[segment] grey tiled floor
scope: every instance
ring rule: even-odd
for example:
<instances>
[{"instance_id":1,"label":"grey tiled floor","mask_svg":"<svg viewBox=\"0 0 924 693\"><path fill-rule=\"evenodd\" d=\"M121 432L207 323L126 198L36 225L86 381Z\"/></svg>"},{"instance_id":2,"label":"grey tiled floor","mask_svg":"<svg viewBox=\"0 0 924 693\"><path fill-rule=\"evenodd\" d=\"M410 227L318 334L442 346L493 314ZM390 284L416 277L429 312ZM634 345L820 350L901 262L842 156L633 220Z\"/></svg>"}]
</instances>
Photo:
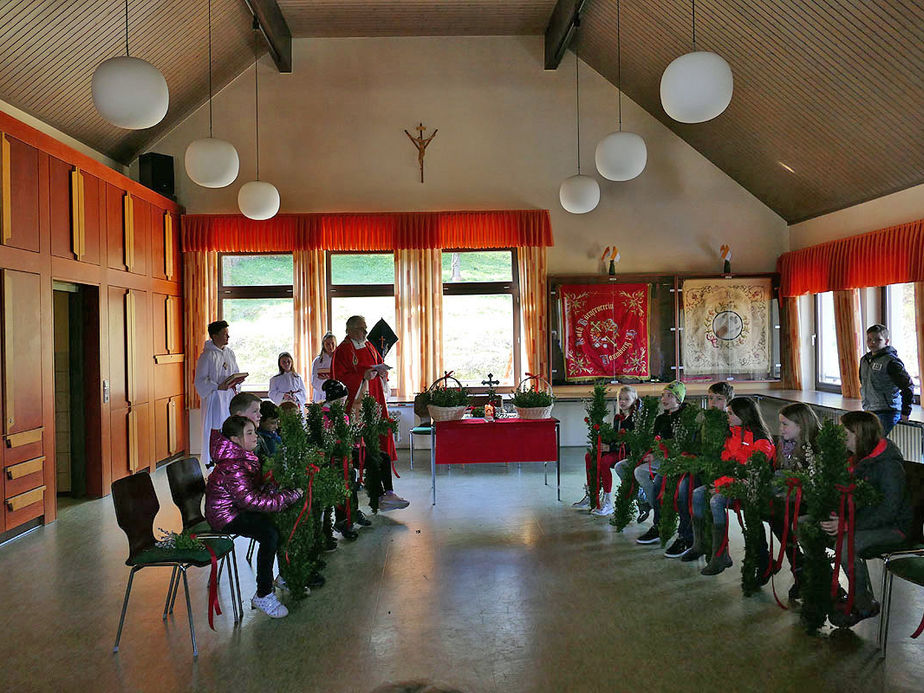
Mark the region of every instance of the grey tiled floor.
<instances>
[{"instance_id":1,"label":"grey tiled floor","mask_svg":"<svg viewBox=\"0 0 924 693\"><path fill-rule=\"evenodd\" d=\"M768 589L749 600L741 596L737 566L714 578L701 577L694 566L665 558L655 549L634 545L635 525L618 535L607 523L570 509L583 483L582 451L570 449L564 453L562 503L556 502L554 488L543 486L542 465L470 465L438 470L438 506L429 504L430 472L421 455L412 473L404 456L395 488L413 502L408 509L380 515L358 541L328 555L327 585L293 608L289 618L274 621L248 608L242 627L234 628L227 592L222 595L224 613L210 632L205 619L206 572L190 579L201 655L192 661L184 604L165 625L160 619L167 571L143 570L136 579L120 652L110 652L128 570L123 564L127 549L108 498L66 508L57 522L0 547L3 602L0 611L0 690L111 691L223 690L367 691L384 682L421 678L441 681L467 691L702 691L716 689L735 691L895 691L924 689L924 643L908 639L924 609L923 593L896 581L890 654L884 663L875 646L876 622L864 622L853 631L811 638L800 630L797 615L777 608ZM154 477L162 507L156 526L175 528L180 524L161 469ZM243 561L244 540L238 547L245 602L253 592L253 574ZM740 533L732 533L732 550L736 561L742 550ZM783 576L777 587L785 595L790 580Z\"/></svg>"}]
</instances>

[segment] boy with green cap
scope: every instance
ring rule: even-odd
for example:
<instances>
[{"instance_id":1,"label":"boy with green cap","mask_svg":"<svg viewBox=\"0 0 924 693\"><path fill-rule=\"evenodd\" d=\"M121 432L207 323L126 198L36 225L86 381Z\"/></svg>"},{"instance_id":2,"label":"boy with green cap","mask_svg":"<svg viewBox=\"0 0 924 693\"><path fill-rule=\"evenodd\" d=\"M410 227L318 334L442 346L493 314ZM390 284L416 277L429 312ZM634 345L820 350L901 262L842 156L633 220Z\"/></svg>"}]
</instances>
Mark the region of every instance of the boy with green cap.
<instances>
[{"instance_id":1,"label":"boy with green cap","mask_svg":"<svg viewBox=\"0 0 924 693\"><path fill-rule=\"evenodd\" d=\"M660 459L650 451L642 463L634 471L636 480L646 495L654 509L653 526L636 540L638 544L654 544L660 541L659 530L660 506L656 499L664 479L657 472L660 466ZM686 391L685 385L679 381L673 381L665 386L661 394L662 413L656 417L654 425L654 435L663 439L670 439L674 437L674 426L686 404L684 402ZM681 526L680 533L683 538L685 528L689 530L689 540L687 548L692 544L692 524L688 527Z\"/></svg>"}]
</instances>

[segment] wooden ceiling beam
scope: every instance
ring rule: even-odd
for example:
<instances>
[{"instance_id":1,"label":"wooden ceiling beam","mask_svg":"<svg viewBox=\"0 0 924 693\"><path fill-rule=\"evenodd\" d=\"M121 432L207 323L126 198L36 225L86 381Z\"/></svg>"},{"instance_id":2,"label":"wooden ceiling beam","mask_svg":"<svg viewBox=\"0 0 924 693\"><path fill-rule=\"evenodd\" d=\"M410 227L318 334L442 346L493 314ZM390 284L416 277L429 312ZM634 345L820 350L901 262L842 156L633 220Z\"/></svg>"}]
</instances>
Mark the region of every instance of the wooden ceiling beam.
<instances>
[{"instance_id":1,"label":"wooden ceiling beam","mask_svg":"<svg viewBox=\"0 0 924 693\"><path fill-rule=\"evenodd\" d=\"M559 0L552 12L545 34L545 70L554 70L558 67L573 38L580 21L580 15L586 0Z\"/></svg>"},{"instance_id":2,"label":"wooden ceiling beam","mask_svg":"<svg viewBox=\"0 0 924 693\"><path fill-rule=\"evenodd\" d=\"M275 0L244 0L244 2L253 15L267 43L271 55L280 73L292 73L292 35L280 8Z\"/></svg>"}]
</instances>

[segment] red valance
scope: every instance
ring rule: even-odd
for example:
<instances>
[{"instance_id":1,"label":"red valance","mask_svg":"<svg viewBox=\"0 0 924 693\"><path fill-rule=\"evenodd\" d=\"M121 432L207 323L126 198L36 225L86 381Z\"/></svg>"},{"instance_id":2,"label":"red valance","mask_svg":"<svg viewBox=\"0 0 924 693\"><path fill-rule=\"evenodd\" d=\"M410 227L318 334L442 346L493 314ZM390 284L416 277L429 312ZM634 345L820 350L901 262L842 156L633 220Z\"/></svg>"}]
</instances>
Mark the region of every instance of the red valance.
<instances>
[{"instance_id":1,"label":"red valance","mask_svg":"<svg viewBox=\"0 0 924 693\"><path fill-rule=\"evenodd\" d=\"M267 221L254 221L240 215L184 215L182 222L183 251L257 252L287 252L311 249L349 251L444 248L475 249L552 246L553 241L548 210L513 210L509 211L467 211L433 212L313 214L280 214Z\"/></svg>"},{"instance_id":2,"label":"red valance","mask_svg":"<svg viewBox=\"0 0 924 693\"><path fill-rule=\"evenodd\" d=\"M816 294L825 292L924 281L924 219L915 221L786 253L778 258L777 269L781 276L781 296L790 297L808 293Z\"/></svg>"}]
</instances>

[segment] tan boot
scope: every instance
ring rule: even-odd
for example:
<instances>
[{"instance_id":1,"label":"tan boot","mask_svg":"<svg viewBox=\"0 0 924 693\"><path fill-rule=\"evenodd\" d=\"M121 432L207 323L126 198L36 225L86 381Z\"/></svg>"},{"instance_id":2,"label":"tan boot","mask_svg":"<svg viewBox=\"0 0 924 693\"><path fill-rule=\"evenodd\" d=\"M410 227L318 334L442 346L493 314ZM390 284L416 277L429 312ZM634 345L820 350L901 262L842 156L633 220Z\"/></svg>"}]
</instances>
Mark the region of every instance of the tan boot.
<instances>
[{"instance_id":1,"label":"tan boot","mask_svg":"<svg viewBox=\"0 0 924 693\"><path fill-rule=\"evenodd\" d=\"M712 556L708 564L701 572L702 575L716 575L722 572L733 564L727 545L721 554L718 553L725 536L725 524L721 525L715 525L713 531L712 552Z\"/></svg>"}]
</instances>

